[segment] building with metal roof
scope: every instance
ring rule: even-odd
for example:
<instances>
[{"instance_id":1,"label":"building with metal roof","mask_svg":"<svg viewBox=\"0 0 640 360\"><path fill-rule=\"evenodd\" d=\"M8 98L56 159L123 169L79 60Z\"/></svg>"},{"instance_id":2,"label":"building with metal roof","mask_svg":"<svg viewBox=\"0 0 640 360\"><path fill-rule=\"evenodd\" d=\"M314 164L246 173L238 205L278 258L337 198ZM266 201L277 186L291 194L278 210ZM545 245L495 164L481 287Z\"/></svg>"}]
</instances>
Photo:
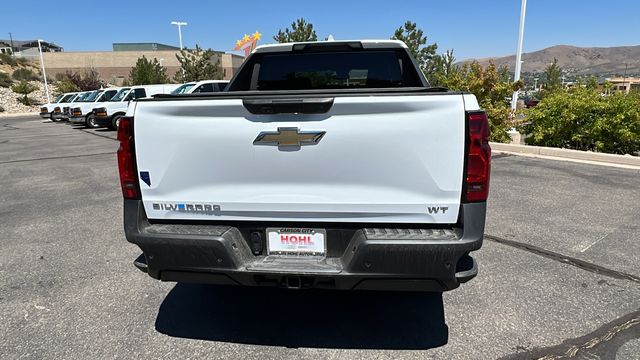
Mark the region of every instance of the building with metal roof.
<instances>
[{"instance_id":1,"label":"building with metal roof","mask_svg":"<svg viewBox=\"0 0 640 360\"><path fill-rule=\"evenodd\" d=\"M178 47L157 43L112 43L114 53L115 52L120 51L152 51L175 50L180 50L180 48Z\"/></svg>"}]
</instances>

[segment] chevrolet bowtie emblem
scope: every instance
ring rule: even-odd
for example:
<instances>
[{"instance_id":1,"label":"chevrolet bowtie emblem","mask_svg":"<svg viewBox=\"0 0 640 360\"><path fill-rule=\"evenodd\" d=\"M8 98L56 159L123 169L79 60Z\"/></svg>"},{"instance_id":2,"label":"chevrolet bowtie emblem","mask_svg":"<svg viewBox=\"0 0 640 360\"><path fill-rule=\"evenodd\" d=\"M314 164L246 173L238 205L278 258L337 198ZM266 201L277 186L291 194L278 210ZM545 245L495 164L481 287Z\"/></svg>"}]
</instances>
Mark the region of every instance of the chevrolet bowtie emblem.
<instances>
[{"instance_id":1,"label":"chevrolet bowtie emblem","mask_svg":"<svg viewBox=\"0 0 640 360\"><path fill-rule=\"evenodd\" d=\"M298 147L306 145L314 145L318 143L325 134L325 131L300 131L299 128L293 127L280 127L275 131L263 131L257 136L253 142L254 145L288 146L294 147Z\"/></svg>"}]
</instances>

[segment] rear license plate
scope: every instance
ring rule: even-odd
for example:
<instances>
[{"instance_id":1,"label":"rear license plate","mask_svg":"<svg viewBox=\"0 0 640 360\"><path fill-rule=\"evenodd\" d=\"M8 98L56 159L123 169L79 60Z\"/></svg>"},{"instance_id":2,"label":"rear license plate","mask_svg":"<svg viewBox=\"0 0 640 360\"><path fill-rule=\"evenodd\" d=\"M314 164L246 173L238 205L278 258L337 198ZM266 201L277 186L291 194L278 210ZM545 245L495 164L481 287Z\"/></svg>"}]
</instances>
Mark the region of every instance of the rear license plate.
<instances>
[{"instance_id":1,"label":"rear license plate","mask_svg":"<svg viewBox=\"0 0 640 360\"><path fill-rule=\"evenodd\" d=\"M297 228L267 228L267 250L270 255L303 255L324 256L326 251L326 231L323 229Z\"/></svg>"}]
</instances>

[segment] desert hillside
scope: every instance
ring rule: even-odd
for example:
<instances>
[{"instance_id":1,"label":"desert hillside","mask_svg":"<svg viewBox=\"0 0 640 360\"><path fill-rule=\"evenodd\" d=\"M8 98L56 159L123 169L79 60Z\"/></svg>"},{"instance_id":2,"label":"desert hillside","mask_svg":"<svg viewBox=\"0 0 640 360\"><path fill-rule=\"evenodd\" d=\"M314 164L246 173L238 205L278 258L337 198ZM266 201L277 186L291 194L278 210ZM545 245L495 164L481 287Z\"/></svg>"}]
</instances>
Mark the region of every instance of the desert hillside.
<instances>
[{"instance_id":1,"label":"desert hillside","mask_svg":"<svg viewBox=\"0 0 640 360\"><path fill-rule=\"evenodd\" d=\"M523 54L523 72L542 72L556 57L561 67L576 75L586 75L590 74L603 75L624 75L626 66L627 75L640 74L640 46L630 46L599 48L595 47L579 47L564 45L558 45L537 51ZM510 56L476 59L480 64L485 65L492 61L497 65L508 65L513 72L515 61L515 55ZM474 59L469 59L462 62L468 62Z\"/></svg>"}]
</instances>

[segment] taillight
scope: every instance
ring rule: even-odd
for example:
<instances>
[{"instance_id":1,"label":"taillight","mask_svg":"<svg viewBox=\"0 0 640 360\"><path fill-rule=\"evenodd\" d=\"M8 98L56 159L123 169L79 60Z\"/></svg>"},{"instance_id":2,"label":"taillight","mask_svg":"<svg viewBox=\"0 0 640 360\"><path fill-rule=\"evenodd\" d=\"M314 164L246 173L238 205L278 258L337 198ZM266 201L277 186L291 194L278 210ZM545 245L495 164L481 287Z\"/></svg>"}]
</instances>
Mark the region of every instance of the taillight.
<instances>
[{"instance_id":1,"label":"taillight","mask_svg":"<svg viewBox=\"0 0 640 360\"><path fill-rule=\"evenodd\" d=\"M54 110L54 112L60 112L60 107L55 107Z\"/></svg>"},{"instance_id":2,"label":"taillight","mask_svg":"<svg viewBox=\"0 0 640 360\"><path fill-rule=\"evenodd\" d=\"M82 115L82 111L79 109L73 109L73 115L79 116Z\"/></svg>"},{"instance_id":3,"label":"taillight","mask_svg":"<svg viewBox=\"0 0 640 360\"><path fill-rule=\"evenodd\" d=\"M117 154L119 170L120 180L123 196L126 199L140 199L140 193L135 162L134 151L133 122L133 118L129 117L122 117L119 122L119 125L117 131L117 138L120 145Z\"/></svg>"},{"instance_id":4,"label":"taillight","mask_svg":"<svg viewBox=\"0 0 640 360\"><path fill-rule=\"evenodd\" d=\"M488 119L485 112L481 111L472 111L466 113L466 117L468 129L468 150L466 164L465 184L463 189L465 202L479 202L486 201L488 196L490 175L491 151L489 143L489 126Z\"/></svg>"}]
</instances>

